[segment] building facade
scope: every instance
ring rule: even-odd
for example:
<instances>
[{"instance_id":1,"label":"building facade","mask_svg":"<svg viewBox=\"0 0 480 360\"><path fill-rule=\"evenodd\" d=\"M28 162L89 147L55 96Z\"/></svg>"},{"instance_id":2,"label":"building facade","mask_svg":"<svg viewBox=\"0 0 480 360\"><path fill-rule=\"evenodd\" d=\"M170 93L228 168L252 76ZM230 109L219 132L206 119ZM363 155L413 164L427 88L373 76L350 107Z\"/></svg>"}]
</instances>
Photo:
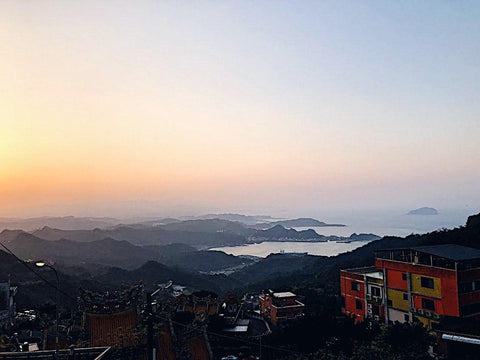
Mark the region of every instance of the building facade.
<instances>
[{"instance_id":1,"label":"building facade","mask_svg":"<svg viewBox=\"0 0 480 360\"><path fill-rule=\"evenodd\" d=\"M379 251L375 253L375 268L370 268L371 273L381 273L383 287L381 293L381 310L378 316L388 324L396 321L403 322L411 322L418 321L431 328L445 316L453 317L480 318L480 250L457 245L446 244ZM362 321L368 318L368 298L374 298L368 295L368 289L371 285L368 270L356 269L341 271L342 295L345 300L343 311L346 315L355 316L356 321ZM363 304L367 309L363 312L360 303L363 296L365 300Z\"/></svg>"},{"instance_id":2,"label":"building facade","mask_svg":"<svg viewBox=\"0 0 480 360\"><path fill-rule=\"evenodd\" d=\"M341 282L341 290L343 301L342 312L355 319L356 323L361 322L369 318L379 321L384 318L384 298L383 273L374 267L363 267L344 270L341 270L340 276Z\"/></svg>"},{"instance_id":3,"label":"building facade","mask_svg":"<svg viewBox=\"0 0 480 360\"><path fill-rule=\"evenodd\" d=\"M273 325L289 320L294 320L303 315L304 308L304 304L297 300L297 296L291 292L279 292L275 293L271 290L259 296L260 310L264 317L269 318Z\"/></svg>"}]
</instances>

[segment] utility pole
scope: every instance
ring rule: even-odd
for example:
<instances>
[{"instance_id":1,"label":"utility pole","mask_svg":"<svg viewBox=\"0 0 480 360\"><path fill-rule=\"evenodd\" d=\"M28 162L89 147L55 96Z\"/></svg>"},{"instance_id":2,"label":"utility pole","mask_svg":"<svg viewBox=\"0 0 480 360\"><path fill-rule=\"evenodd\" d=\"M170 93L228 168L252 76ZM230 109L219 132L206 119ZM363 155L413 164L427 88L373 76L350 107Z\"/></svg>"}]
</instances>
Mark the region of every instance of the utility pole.
<instances>
[{"instance_id":1,"label":"utility pole","mask_svg":"<svg viewBox=\"0 0 480 360\"><path fill-rule=\"evenodd\" d=\"M148 341L147 345L148 351L147 357L148 355L148 360L154 360L153 355L153 319L152 298L152 293L148 292L147 292L146 296L147 304L146 311L147 309L147 331Z\"/></svg>"},{"instance_id":2,"label":"utility pole","mask_svg":"<svg viewBox=\"0 0 480 360\"><path fill-rule=\"evenodd\" d=\"M59 291L60 283L58 274L55 268L52 266L43 261L38 261L34 263L36 267L41 268L45 267L49 268L54 271L55 277L56 277L55 298L55 315L56 319L55 324L55 360L59 360Z\"/></svg>"}]
</instances>

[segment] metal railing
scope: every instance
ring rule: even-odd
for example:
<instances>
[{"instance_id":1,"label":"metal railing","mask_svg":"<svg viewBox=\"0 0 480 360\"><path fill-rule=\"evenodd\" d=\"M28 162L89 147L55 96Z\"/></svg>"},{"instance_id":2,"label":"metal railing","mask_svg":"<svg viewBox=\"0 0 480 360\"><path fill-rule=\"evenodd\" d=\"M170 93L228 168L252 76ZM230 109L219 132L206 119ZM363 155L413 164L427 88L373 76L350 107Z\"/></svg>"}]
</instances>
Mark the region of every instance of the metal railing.
<instances>
[{"instance_id":1,"label":"metal railing","mask_svg":"<svg viewBox=\"0 0 480 360\"><path fill-rule=\"evenodd\" d=\"M72 349L63 349L59 351L59 359L64 360L68 360L72 359L79 360L106 360L108 356L108 352L110 351L111 347L96 347L92 348L75 348L73 354L74 352L74 357L72 357ZM20 359L37 360L50 360L55 359L55 350L46 350L42 351L22 352L8 352L0 353L0 360Z\"/></svg>"}]
</instances>

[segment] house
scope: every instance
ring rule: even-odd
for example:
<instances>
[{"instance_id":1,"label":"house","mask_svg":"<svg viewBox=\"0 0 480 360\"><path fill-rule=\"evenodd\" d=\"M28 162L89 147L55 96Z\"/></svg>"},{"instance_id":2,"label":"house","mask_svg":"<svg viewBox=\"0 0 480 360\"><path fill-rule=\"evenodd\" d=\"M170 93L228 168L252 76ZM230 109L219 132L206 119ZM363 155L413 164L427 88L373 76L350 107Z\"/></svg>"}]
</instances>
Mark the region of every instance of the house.
<instances>
[{"instance_id":1,"label":"house","mask_svg":"<svg viewBox=\"0 0 480 360\"><path fill-rule=\"evenodd\" d=\"M297 296L291 292L280 292L274 293L271 289L269 291L259 296L261 314L272 322L273 325L277 325L279 322L283 322L289 320L293 320L303 315L304 308L304 304L297 300Z\"/></svg>"}]
</instances>

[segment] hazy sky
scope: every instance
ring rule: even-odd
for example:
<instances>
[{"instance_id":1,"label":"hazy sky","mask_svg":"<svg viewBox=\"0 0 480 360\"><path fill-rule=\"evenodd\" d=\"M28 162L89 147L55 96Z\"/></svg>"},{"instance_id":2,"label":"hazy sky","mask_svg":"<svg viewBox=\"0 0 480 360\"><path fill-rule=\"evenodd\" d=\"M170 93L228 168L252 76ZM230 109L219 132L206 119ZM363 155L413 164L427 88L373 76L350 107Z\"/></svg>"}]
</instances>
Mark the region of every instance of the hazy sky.
<instances>
[{"instance_id":1,"label":"hazy sky","mask_svg":"<svg viewBox=\"0 0 480 360\"><path fill-rule=\"evenodd\" d=\"M168 210L271 212L279 211L304 212L327 209L412 208L420 206L477 208L480 203L480 3L476 1L166 1L6 1L0 3L0 216L28 216L44 214L114 215L164 212Z\"/></svg>"}]
</instances>

